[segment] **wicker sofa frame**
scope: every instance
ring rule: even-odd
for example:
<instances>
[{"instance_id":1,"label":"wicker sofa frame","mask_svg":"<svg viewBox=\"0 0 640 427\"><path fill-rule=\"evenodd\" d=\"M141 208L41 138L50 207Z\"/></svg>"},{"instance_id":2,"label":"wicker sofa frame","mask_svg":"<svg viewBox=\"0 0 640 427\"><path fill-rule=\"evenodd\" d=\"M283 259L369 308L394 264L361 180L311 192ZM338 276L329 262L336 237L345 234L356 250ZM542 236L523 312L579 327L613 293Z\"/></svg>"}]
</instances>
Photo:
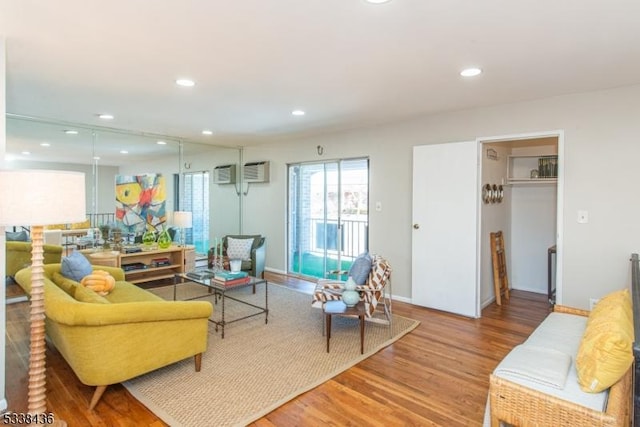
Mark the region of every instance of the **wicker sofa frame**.
<instances>
[{"instance_id":1,"label":"wicker sofa frame","mask_svg":"<svg viewBox=\"0 0 640 427\"><path fill-rule=\"evenodd\" d=\"M517 384L491 374L489 392L491 416L491 427L498 427L503 422L516 426L530 425L547 426L626 426L630 426L632 394L633 365L617 383L610 388L605 412L591 409ZM553 311L561 313L588 316L588 311L564 306L556 305ZM634 317L637 309L634 305Z\"/></svg>"}]
</instances>

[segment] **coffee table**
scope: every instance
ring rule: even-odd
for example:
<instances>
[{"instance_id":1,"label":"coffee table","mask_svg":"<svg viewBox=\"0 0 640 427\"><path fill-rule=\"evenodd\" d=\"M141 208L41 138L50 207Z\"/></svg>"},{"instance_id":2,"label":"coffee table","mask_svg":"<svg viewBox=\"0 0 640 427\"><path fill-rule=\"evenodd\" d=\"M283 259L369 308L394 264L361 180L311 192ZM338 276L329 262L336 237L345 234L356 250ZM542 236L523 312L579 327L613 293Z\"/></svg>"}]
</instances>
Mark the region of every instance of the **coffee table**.
<instances>
[{"instance_id":1,"label":"coffee table","mask_svg":"<svg viewBox=\"0 0 640 427\"><path fill-rule=\"evenodd\" d=\"M221 300L221 320L217 321L213 319L209 319L210 322L215 324L215 330L221 329L221 336L224 340L225 332L225 325L259 315L264 313L265 317L265 324L268 324L268 282L267 280L249 276L249 282L235 285L225 285L215 281L210 278L197 278L190 276L185 273L176 273L174 277L174 292L173 299L176 300L176 288L179 283L192 282L208 288L209 294L187 299L190 300L213 296L215 305ZM264 284L265 294L265 302L264 307L252 304L229 295L227 291L248 287L253 287L253 293L255 293L256 285ZM250 314L246 316L229 320L225 318L225 299L230 299L248 306L253 307L259 310L255 313Z\"/></svg>"}]
</instances>

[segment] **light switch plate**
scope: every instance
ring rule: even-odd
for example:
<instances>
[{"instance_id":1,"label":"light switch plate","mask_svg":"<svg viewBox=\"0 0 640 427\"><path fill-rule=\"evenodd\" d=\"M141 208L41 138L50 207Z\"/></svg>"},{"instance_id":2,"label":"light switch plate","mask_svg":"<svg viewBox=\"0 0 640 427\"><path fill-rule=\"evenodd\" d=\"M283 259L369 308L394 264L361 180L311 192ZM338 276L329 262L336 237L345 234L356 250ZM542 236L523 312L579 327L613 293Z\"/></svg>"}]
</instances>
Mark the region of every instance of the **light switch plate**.
<instances>
[{"instance_id":1,"label":"light switch plate","mask_svg":"<svg viewBox=\"0 0 640 427\"><path fill-rule=\"evenodd\" d=\"M584 210L580 210L578 211L578 215L577 222L580 223L584 224L588 223L588 211Z\"/></svg>"}]
</instances>

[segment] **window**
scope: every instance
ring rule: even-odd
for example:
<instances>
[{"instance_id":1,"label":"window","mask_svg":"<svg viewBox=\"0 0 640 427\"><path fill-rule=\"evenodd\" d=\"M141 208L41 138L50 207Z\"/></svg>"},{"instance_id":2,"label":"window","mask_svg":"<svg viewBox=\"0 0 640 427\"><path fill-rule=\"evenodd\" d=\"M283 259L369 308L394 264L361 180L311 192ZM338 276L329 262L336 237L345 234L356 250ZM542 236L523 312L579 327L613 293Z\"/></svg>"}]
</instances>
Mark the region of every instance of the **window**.
<instances>
[{"instance_id":1,"label":"window","mask_svg":"<svg viewBox=\"0 0 640 427\"><path fill-rule=\"evenodd\" d=\"M209 248L209 173L205 171L201 172L191 172L183 174L184 179L182 205L178 202L174 205L180 207L176 210L192 211L193 225L191 229L185 229L185 244L194 245L196 253L201 254L206 254ZM179 193L177 199L180 200ZM177 185L176 188L181 188Z\"/></svg>"}]
</instances>

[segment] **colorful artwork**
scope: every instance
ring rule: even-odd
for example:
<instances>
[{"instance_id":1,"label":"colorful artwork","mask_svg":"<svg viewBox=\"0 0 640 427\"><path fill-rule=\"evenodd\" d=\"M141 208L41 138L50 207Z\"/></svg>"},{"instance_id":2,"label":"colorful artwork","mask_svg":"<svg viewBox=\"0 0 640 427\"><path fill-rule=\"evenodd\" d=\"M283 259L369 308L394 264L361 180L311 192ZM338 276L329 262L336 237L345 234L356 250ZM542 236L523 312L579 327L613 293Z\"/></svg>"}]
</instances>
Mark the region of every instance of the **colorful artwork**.
<instances>
[{"instance_id":1,"label":"colorful artwork","mask_svg":"<svg viewBox=\"0 0 640 427\"><path fill-rule=\"evenodd\" d=\"M165 177L161 174L145 174L141 175L116 175L116 217L117 225L124 231L130 233L143 233L148 230L155 231L161 231L166 219L166 212L165 208L166 200Z\"/></svg>"}]
</instances>

